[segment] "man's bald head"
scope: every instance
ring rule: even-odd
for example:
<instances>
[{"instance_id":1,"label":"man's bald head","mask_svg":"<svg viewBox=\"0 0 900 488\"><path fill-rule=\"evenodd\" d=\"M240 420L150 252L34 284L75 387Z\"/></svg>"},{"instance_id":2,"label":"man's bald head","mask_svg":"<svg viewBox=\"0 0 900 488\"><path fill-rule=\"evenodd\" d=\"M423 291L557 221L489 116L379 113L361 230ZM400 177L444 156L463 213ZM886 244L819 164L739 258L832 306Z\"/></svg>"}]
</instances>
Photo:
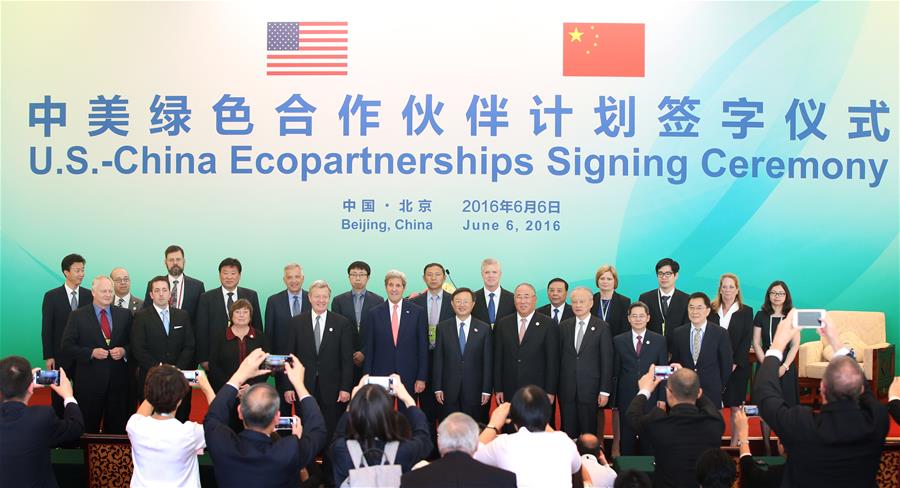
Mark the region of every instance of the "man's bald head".
<instances>
[{"instance_id":1,"label":"man's bald head","mask_svg":"<svg viewBox=\"0 0 900 488\"><path fill-rule=\"evenodd\" d=\"M687 368L680 368L667 379L667 389L670 394L669 396L673 399L668 402L670 406L679 403L694 403L700 397L700 386L699 377L695 371Z\"/></svg>"},{"instance_id":2,"label":"man's bald head","mask_svg":"<svg viewBox=\"0 0 900 488\"><path fill-rule=\"evenodd\" d=\"M857 403L863 390L863 384L865 377L863 372L856 360L848 356L841 355L833 358L827 367L822 382L822 391L826 402L834 402L844 400L850 400Z\"/></svg>"}]
</instances>

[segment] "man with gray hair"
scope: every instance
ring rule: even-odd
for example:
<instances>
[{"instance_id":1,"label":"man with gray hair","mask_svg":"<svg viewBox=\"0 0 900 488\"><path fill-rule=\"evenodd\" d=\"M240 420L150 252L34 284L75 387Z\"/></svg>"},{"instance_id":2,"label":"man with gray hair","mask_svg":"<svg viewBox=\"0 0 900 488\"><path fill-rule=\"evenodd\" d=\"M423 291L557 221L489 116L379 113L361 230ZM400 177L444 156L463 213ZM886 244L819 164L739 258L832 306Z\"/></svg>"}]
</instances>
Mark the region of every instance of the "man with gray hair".
<instances>
[{"instance_id":1,"label":"man with gray hair","mask_svg":"<svg viewBox=\"0 0 900 488\"><path fill-rule=\"evenodd\" d=\"M458 412L449 415L438 427L438 448L442 458L424 467L403 474L400 486L414 488L449 487L517 487L516 475L512 472L481 463L472 457L478 446L479 429L474 420L464 413Z\"/></svg>"},{"instance_id":2,"label":"man with gray hair","mask_svg":"<svg viewBox=\"0 0 900 488\"><path fill-rule=\"evenodd\" d=\"M481 265L481 273L484 286L475 292L475 303L472 315L476 318L488 324L493 328L501 319L515 312L513 292L501 288L500 281L502 274L501 263L495 258L485 258Z\"/></svg>"},{"instance_id":3,"label":"man with gray hair","mask_svg":"<svg viewBox=\"0 0 900 488\"><path fill-rule=\"evenodd\" d=\"M291 351L292 341L291 319L310 310L309 294L302 288L305 277L301 265L296 263L290 263L284 266L284 274L283 279L286 289L272 295L267 298L264 321L266 334L273 354L286 354ZM281 416L290 416L292 407L291 403L281 402ZM280 396L284 397L286 382L277 382L276 385Z\"/></svg>"},{"instance_id":4,"label":"man with gray hair","mask_svg":"<svg viewBox=\"0 0 900 488\"><path fill-rule=\"evenodd\" d=\"M862 370L852 355L853 351L840 342L837 331L826 315L821 321L823 326L817 330L826 344L835 351L820 383L822 408L818 414L806 406L787 406L781 389L779 370L784 349L801 330L794 326L795 312L791 312L781 322L758 372L752 396L759 407L761 417L778 435L788 454L783 481L784 486L808 487L829 486L875 486L885 439L889 426L887 408L875 399Z\"/></svg>"},{"instance_id":5,"label":"man with gray hair","mask_svg":"<svg viewBox=\"0 0 900 488\"><path fill-rule=\"evenodd\" d=\"M213 461L217 483L222 487L267 486L298 486L300 482L300 470L312 462L326 442L326 431L323 418L316 402L304 386L304 367L297 357L291 355L291 361L285 363L285 374L297 392L299 417L292 417L291 434L275 439L271 436L279 420L279 400L277 391L265 382L252 385L242 396L238 414L246 429L236 435L229 425L229 411L233 411L240 387L249 379L270 372L259 368L268 356L262 349L256 349L248 354L229 381L220 390L210 406L203 425L207 448Z\"/></svg>"}]
</instances>

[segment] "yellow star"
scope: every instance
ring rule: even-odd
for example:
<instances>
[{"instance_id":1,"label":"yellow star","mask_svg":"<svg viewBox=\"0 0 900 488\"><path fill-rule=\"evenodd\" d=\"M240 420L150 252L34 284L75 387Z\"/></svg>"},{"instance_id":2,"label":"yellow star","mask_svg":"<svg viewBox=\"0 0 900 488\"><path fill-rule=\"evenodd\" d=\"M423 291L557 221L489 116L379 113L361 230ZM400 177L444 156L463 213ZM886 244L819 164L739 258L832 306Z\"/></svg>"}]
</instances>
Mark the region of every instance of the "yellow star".
<instances>
[{"instance_id":1,"label":"yellow star","mask_svg":"<svg viewBox=\"0 0 900 488\"><path fill-rule=\"evenodd\" d=\"M574 42L576 41L581 42L582 40L582 36L584 33L579 31L577 27L576 27L574 31L568 33L571 37L570 42Z\"/></svg>"}]
</instances>

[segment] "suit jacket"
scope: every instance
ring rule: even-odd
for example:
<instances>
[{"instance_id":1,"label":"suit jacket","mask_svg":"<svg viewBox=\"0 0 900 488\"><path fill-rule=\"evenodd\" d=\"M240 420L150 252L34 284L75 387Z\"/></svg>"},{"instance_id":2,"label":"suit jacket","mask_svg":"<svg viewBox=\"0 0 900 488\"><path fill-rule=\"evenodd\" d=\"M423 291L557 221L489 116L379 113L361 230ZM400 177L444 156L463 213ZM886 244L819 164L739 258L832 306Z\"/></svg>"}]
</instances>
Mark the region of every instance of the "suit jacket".
<instances>
[{"instance_id":1,"label":"suit jacket","mask_svg":"<svg viewBox=\"0 0 900 488\"><path fill-rule=\"evenodd\" d=\"M209 357L208 378L214 391L218 391L230 378L238 368L241 362L239 341L235 338L228 340L228 330L222 330L213 340ZM265 351L270 350L266 335L257 329L251 328L251 332L244 338L246 354L260 347ZM267 381L269 375L265 374L247 380L248 385Z\"/></svg>"},{"instance_id":2,"label":"suit jacket","mask_svg":"<svg viewBox=\"0 0 900 488\"><path fill-rule=\"evenodd\" d=\"M494 391L504 393L505 400L509 402L520 387L533 384L542 388L549 394L556 394L559 375L559 328L550 318L535 312L527 328L521 345L518 340L518 314L507 315L496 324L494 343L495 348L494 363Z\"/></svg>"},{"instance_id":3,"label":"suit jacket","mask_svg":"<svg viewBox=\"0 0 900 488\"><path fill-rule=\"evenodd\" d=\"M352 392L353 370L352 357L353 351L352 334L352 326L347 318L335 313L326 313L324 323L320 323L321 331L320 350L316 352L314 326L311 308L292 318L289 325L291 336L287 353L292 353L298 358L305 368L304 384L309 392L315 392L316 380L318 376L321 397L316 400L323 405L327 403L337 403L339 391ZM289 381L285 374L280 374L276 377L283 392L292 389Z\"/></svg>"},{"instance_id":4,"label":"suit jacket","mask_svg":"<svg viewBox=\"0 0 900 488\"><path fill-rule=\"evenodd\" d=\"M614 292L609 304L605 320L610 326L613 338L620 334L631 330L630 324L627 321L628 308L632 302L629 298L618 293ZM591 314L604 320L602 316L600 291L593 295L593 305L591 310Z\"/></svg>"},{"instance_id":5,"label":"suit jacket","mask_svg":"<svg viewBox=\"0 0 900 488\"><path fill-rule=\"evenodd\" d=\"M139 299L131 292L129 300L127 304L123 303L122 308L127 309L134 315L143 308L143 300ZM118 298L114 296L113 301L113 306L117 306Z\"/></svg>"},{"instance_id":6,"label":"suit jacket","mask_svg":"<svg viewBox=\"0 0 900 488\"><path fill-rule=\"evenodd\" d=\"M195 341L193 329L187 312L169 306L169 330L167 334L161 318L155 307L140 310L136 315L132 326L131 351L132 359L136 361L141 371L142 380L149 369L161 363L172 365L180 369L193 369L195 363L194 359Z\"/></svg>"},{"instance_id":7,"label":"suit jacket","mask_svg":"<svg viewBox=\"0 0 900 488\"><path fill-rule=\"evenodd\" d=\"M333 297L331 307L331 311L342 315L349 320L353 326L354 336L354 351L363 351L363 334L361 330L361 324L357 322L353 303L352 290ZM364 319L372 308L384 302L384 298L377 294L367 290L364 296L361 312L361 318Z\"/></svg>"},{"instance_id":8,"label":"suit jacket","mask_svg":"<svg viewBox=\"0 0 900 488\"><path fill-rule=\"evenodd\" d=\"M0 404L0 470L2 474L4 486L17 487L58 487L51 464L51 448L78 439L84 431L84 423L80 407L75 403L70 403L65 407L63 419L58 418L50 406L37 406L29 407L19 401L7 401Z\"/></svg>"},{"instance_id":9,"label":"suit jacket","mask_svg":"<svg viewBox=\"0 0 900 488\"><path fill-rule=\"evenodd\" d=\"M501 287L499 296L494 298L500 302L495 304L495 315L496 323L491 323L489 319L488 307L488 303L485 298L484 291L484 287L474 292L475 298L475 302L472 314L477 319L489 324L492 328L504 317L516 313L514 302L514 294L511 292Z\"/></svg>"},{"instance_id":10,"label":"suit jacket","mask_svg":"<svg viewBox=\"0 0 900 488\"><path fill-rule=\"evenodd\" d=\"M364 373L376 376L385 376L395 373L399 374L408 391L412 392L415 381L427 381L428 363L427 315L425 310L403 298L397 343L394 346L391 322L391 305L388 300L371 309L365 318L361 328L364 334L363 342L365 359L363 366Z\"/></svg>"},{"instance_id":11,"label":"suit jacket","mask_svg":"<svg viewBox=\"0 0 900 488\"><path fill-rule=\"evenodd\" d=\"M727 329L733 354L733 362L739 368L744 368L749 371L749 353L753 332L753 313L752 308L746 305L742 305L732 316L728 329ZM719 325L719 317L717 311L713 310L709 315L708 320L712 323Z\"/></svg>"},{"instance_id":12,"label":"suit jacket","mask_svg":"<svg viewBox=\"0 0 900 488\"><path fill-rule=\"evenodd\" d=\"M55 358L58 367L62 367L71 373L71 365L75 363L74 358L68 357L62 347L62 337L71 312L70 298L64 285L47 291L44 296L42 306L42 342L44 359ZM79 307L92 303L93 297L91 290L79 286L78 291Z\"/></svg>"},{"instance_id":13,"label":"suit jacket","mask_svg":"<svg viewBox=\"0 0 900 488\"><path fill-rule=\"evenodd\" d=\"M224 385L211 404L203 424L207 448L213 461L217 482L220 487L241 487L253 486L290 487L299 486L300 469L310 464L326 442L326 431L323 417L315 400L309 395L299 402L298 410L303 426L303 435L300 439L290 434L276 439L252 430L244 430L237 435L229 427L229 412L234 411L237 400L237 391L232 385Z\"/></svg>"},{"instance_id":14,"label":"suit jacket","mask_svg":"<svg viewBox=\"0 0 900 488\"><path fill-rule=\"evenodd\" d=\"M722 393L727 383L732 371L733 358L730 339L726 330L708 320L701 342L701 348L696 365L691 354L691 337L693 325L688 323L676 329L671 338L671 362L680 364L697 372L700 379L700 384L705 396L719 408L722 403Z\"/></svg>"},{"instance_id":15,"label":"suit jacket","mask_svg":"<svg viewBox=\"0 0 900 488\"><path fill-rule=\"evenodd\" d=\"M564 303L562 314L559 321L561 323L566 320L575 316L571 306L567 303ZM553 309L552 304L548 304L538 308L536 311L541 314L551 318L552 321L553 317Z\"/></svg>"},{"instance_id":16,"label":"suit jacket","mask_svg":"<svg viewBox=\"0 0 900 488\"><path fill-rule=\"evenodd\" d=\"M668 355L665 339L660 334L647 330L643 333L641 355L637 356L632 338L631 328L626 332L613 337L614 357L614 374L616 386L613 400L617 408L622 412L626 410L638 392L638 379L648 371L651 364L659 366L668 365ZM659 387L651 395L648 404L648 408L655 406L657 401L666 401Z\"/></svg>"},{"instance_id":17,"label":"suit jacket","mask_svg":"<svg viewBox=\"0 0 900 488\"><path fill-rule=\"evenodd\" d=\"M707 449L720 449L721 437L724 432L724 422L716 406L704 395L699 398L695 404L679 404L674 406L667 412L658 408L646 409L647 398L643 395L636 395L627 409L626 418L630 425L641 438L642 442L649 441L653 447L655 458L654 487L698 487L695 469L697 458Z\"/></svg>"},{"instance_id":18,"label":"suit jacket","mask_svg":"<svg viewBox=\"0 0 900 488\"><path fill-rule=\"evenodd\" d=\"M887 408L876 400L871 392L868 381L864 381L865 389L858 402L844 400L826 403L817 415L807 406L798 405L790 408L783 399L778 371L781 363L776 357L768 356L758 369L753 394L754 401L759 405L761 418L777 432L789 455L787 462L782 486L810 487L827 486L876 486L876 476L879 468L882 450L889 426Z\"/></svg>"},{"instance_id":19,"label":"suit jacket","mask_svg":"<svg viewBox=\"0 0 900 488\"><path fill-rule=\"evenodd\" d=\"M648 324L647 329L665 336L667 340L667 345L671 351L672 347L671 340L675 329L689 322L687 311L687 307L690 296L681 290L675 289L670 300L666 317L663 317L660 307L660 301L659 288L644 293L640 295L639 300L647 305L650 310L650 320ZM663 332L663 324L665 324L665 329Z\"/></svg>"},{"instance_id":20,"label":"suit jacket","mask_svg":"<svg viewBox=\"0 0 900 488\"><path fill-rule=\"evenodd\" d=\"M196 327L197 331L196 354L198 363L208 361L211 350L211 345L214 339L223 333L230 323L230 314L226 308L226 304L221 285L204 293L200 297L197 312ZM263 331L263 323L257 294L254 290L238 287L236 289L237 295L233 300L247 299L253 307L251 326L259 331Z\"/></svg>"},{"instance_id":21,"label":"suit jacket","mask_svg":"<svg viewBox=\"0 0 900 488\"><path fill-rule=\"evenodd\" d=\"M483 393L492 393L493 375L493 346L492 331L487 324L470 315L464 353L460 351L458 322L455 316L438 324L436 346L434 352L433 373L432 378L434 391L443 391L446 402L454 403L458 401L468 404L479 404Z\"/></svg>"},{"instance_id":22,"label":"suit jacket","mask_svg":"<svg viewBox=\"0 0 900 488\"><path fill-rule=\"evenodd\" d=\"M112 388L128 388L129 379L126 360L130 351L132 316L129 310L117 307L110 307L111 328L111 342L107 345L92 302L72 312L65 330L62 343L66 353L77 361L75 384L76 391L102 393ZM126 359L114 360L110 357L102 360L92 358L92 350L96 348L111 349L122 346L126 351Z\"/></svg>"},{"instance_id":23,"label":"suit jacket","mask_svg":"<svg viewBox=\"0 0 900 488\"><path fill-rule=\"evenodd\" d=\"M265 332L270 342L273 354L285 354L289 352L292 346L292 338L291 321L293 317L287 289L270 296L267 300L265 312ZM307 291L300 289L301 315L310 312L311 308Z\"/></svg>"},{"instance_id":24,"label":"suit jacket","mask_svg":"<svg viewBox=\"0 0 900 488\"><path fill-rule=\"evenodd\" d=\"M558 390L560 402L596 403L600 392L612 394L613 347L609 324L591 315L586 324L580 350L576 352L575 341L578 325L578 319L574 317L564 321L560 326L560 374Z\"/></svg>"},{"instance_id":25,"label":"suit jacket","mask_svg":"<svg viewBox=\"0 0 900 488\"><path fill-rule=\"evenodd\" d=\"M517 485L515 473L481 463L462 451L451 451L426 466L403 474L401 480L401 487L408 488L456 488L481 487L485 488L498 487L515 488Z\"/></svg>"},{"instance_id":26,"label":"suit jacket","mask_svg":"<svg viewBox=\"0 0 900 488\"><path fill-rule=\"evenodd\" d=\"M740 486L743 488L768 488L781 486L783 479L784 465L767 465L763 463L769 469L764 469L759 465L752 455L740 456Z\"/></svg>"},{"instance_id":27,"label":"suit jacket","mask_svg":"<svg viewBox=\"0 0 900 488\"><path fill-rule=\"evenodd\" d=\"M197 313L200 297L205 291L205 285L201 281L188 276L182 273L182 278L178 285L183 287L182 301L180 309L187 311L190 317L191 324L195 325L195 335L197 332L196 328L197 320ZM150 284L148 283L147 289L143 303L143 308L149 308L152 304L152 299L150 296Z\"/></svg>"}]
</instances>

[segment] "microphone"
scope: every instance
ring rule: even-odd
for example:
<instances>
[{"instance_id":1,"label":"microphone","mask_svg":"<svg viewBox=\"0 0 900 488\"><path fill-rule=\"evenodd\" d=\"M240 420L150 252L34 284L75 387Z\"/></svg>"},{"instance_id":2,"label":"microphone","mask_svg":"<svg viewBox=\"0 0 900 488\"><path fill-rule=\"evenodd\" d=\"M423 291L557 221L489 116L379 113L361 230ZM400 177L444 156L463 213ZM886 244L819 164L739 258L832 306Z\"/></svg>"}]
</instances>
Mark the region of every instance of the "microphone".
<instances>
[{"instance_id":1,"label":"microphone","mask_svg":"<svg viewBox=\"0 0 900 488\"><path fill-rule=\"evenodd\" d=\"M450 274L450 270L448 268L444 268L444 271L447 277L453 286L455 288L453 289L458 288L458 287L453 280Z\"/></svg>"}]
</instances>

